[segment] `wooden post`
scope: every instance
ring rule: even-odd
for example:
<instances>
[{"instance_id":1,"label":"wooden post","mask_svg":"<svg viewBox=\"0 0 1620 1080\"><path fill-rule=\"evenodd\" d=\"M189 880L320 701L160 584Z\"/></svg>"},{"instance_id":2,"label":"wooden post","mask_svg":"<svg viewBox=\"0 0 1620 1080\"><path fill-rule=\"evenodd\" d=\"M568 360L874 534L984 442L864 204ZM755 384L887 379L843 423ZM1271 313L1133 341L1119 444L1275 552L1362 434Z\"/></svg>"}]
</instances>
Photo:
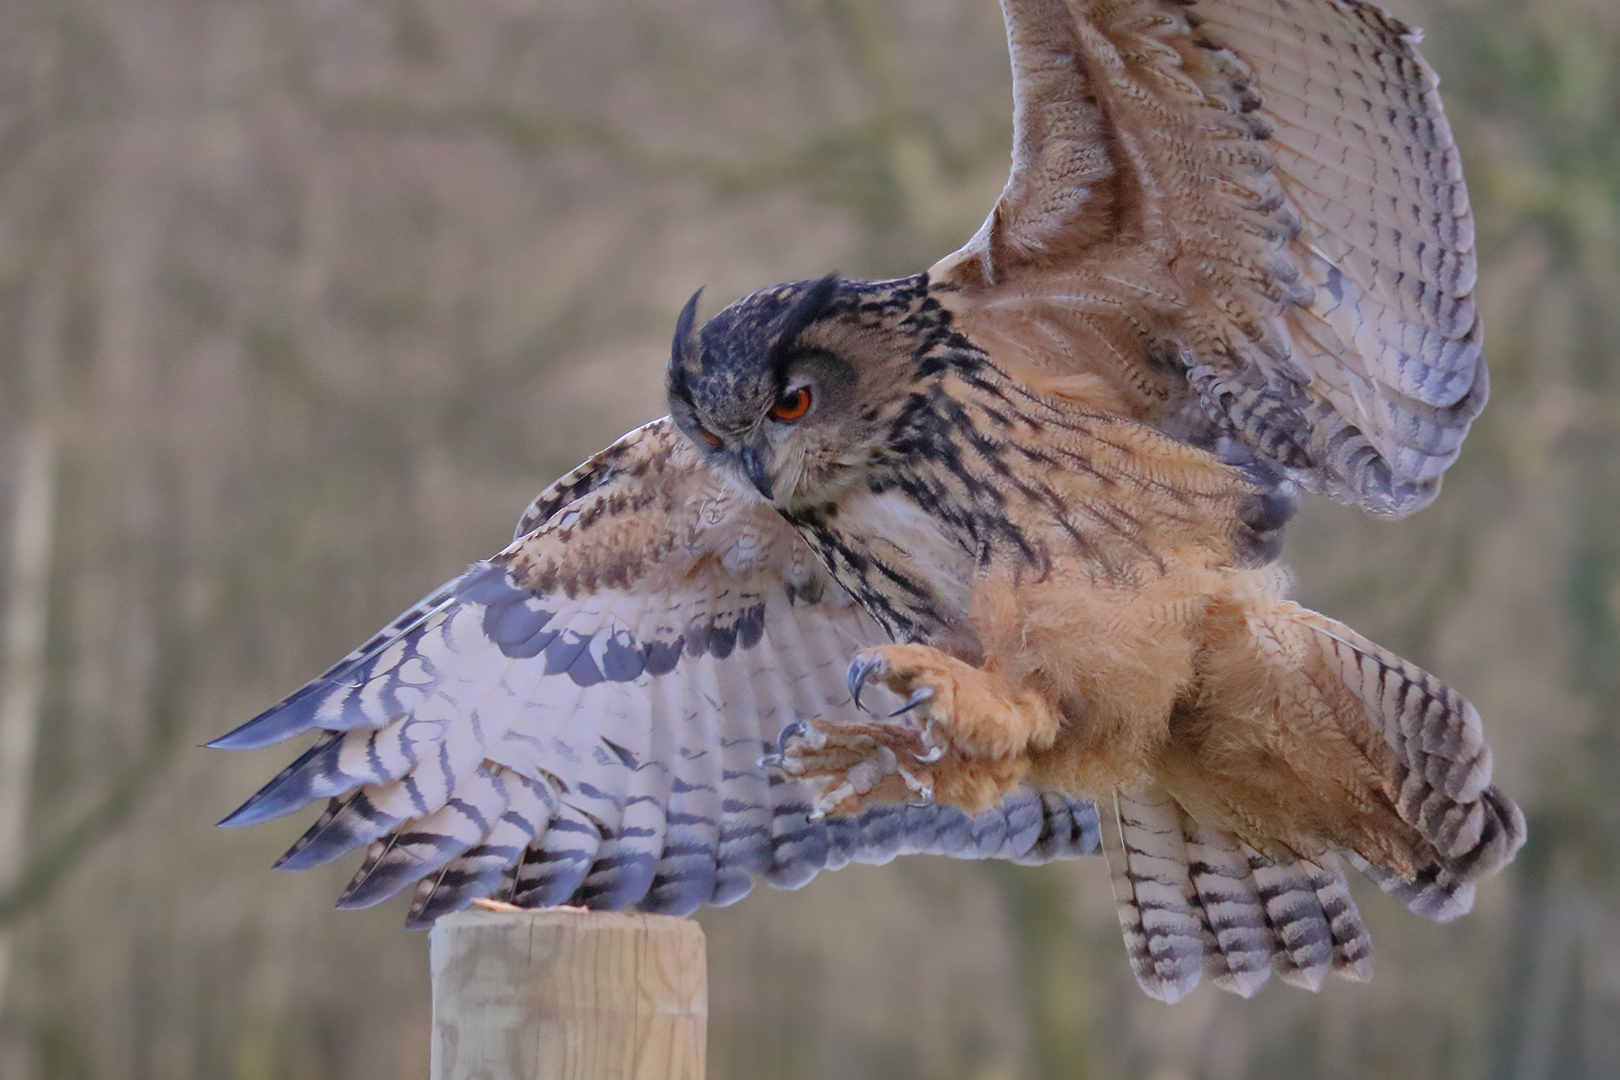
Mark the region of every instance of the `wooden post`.
<instances>
[{"instance_id":1,"label":"wooden post","mask_svg":"<svg viewBox=\"0 0 1620 1080\"><path fill-rule=\"evenodd\" d=\"M497 912L478 908L439 919L430 933L433 1009L431 1080L703 1080L706 1055L707 995L705 938L693 920L666 916L556 910Z\"/></svg>"}]
</instances>

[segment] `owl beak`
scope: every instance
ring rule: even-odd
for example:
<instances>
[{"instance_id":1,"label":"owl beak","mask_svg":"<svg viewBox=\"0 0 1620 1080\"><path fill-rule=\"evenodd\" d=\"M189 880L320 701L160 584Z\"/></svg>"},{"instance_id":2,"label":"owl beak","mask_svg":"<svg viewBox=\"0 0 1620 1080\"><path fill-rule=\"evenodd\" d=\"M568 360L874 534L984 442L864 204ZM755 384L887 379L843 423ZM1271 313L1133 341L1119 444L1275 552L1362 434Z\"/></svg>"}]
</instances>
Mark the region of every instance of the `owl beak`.
<instances>
[{"instance_id":1,"label":"owl beak","mask_svg":"<svg viewBox=\"0 0 1620 1080\"><path fill-rule=\"evenodd\" d=\"M743 470L747 478L766 500L773 500L773 488L772 479L766 466L764 455L759 449L750 447L741 450L739 456L743 466Z\"/></svg>"}]
</instances>

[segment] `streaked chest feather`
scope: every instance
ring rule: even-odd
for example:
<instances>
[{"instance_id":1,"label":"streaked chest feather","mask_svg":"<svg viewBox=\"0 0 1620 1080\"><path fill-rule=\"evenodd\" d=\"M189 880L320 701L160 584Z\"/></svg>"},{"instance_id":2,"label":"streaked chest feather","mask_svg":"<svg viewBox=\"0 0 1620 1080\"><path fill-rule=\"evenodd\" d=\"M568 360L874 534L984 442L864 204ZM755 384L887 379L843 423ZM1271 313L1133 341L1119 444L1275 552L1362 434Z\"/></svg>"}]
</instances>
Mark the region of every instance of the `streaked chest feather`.
<instances>
[{"instance_id":1,"label":"streaked chest feather","mask_svg":"<svg viewBox=\"0 0 1620 1080\"><path fill-rule=\"evenodd\" d=\"M836 503L786 514L839 583L898 640L935 640L965 623L975 572L975 559L940 519L898 491L856 491Z\"/></svg>"},{"instance_id":2,"label":"streaked chest feather","mask_svg":"<svg viewBox=\"0 0 1620 1080\"><path fill-rule=\"evenodd\" d=\"M1183 565L1223 566L1230 561L1234 505L1244 489L1210 456L1174 444L1138 425L1092 414L1073 421L1055 414L1043 418L1044 450L1019 452L998 438L952 436L948 450L920 456L899 469L877 473L868 487L847 491L835 501L785 514L828 569L862 606L899 640L929 643L966 655L977 651L977 635L968 622L975 587L993 570L1009 571L1011 581L1032 584L1057 574L1072 584L1083 579L1112 590L1139 590ZM1058 467L1073 460L1086 462L1085 470Z\"/></svg>"}]
</instances>

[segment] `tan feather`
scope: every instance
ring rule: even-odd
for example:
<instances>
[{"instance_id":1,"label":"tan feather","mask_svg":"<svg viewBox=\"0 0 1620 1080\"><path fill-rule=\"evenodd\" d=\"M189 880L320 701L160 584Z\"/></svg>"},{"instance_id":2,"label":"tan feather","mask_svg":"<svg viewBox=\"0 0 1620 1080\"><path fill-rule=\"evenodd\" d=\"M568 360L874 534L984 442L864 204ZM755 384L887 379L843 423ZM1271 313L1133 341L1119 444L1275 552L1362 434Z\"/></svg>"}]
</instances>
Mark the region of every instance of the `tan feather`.
<instances>
[{"instance_id":1,"label":"tan feather","mask_svg":"<svg viewBox=\"0 0 1620 1080\"><path fill-rule=\"evenodd\" d=\"M1416 33L1368 3L1300 0L1285 7L1259 0L1066 4L1060 0L1005 0L1016 102L1012 176L993 213L971 241L929 271L965 332L1000 361L1018 369L1096 372L1128 395L1135 416L1174 431L1205 410L1310 486L1380 513L1407 514L1432 499L1486 393L1474 289L1473 225L1458 156Z\"/></svg>"}]
</instances>

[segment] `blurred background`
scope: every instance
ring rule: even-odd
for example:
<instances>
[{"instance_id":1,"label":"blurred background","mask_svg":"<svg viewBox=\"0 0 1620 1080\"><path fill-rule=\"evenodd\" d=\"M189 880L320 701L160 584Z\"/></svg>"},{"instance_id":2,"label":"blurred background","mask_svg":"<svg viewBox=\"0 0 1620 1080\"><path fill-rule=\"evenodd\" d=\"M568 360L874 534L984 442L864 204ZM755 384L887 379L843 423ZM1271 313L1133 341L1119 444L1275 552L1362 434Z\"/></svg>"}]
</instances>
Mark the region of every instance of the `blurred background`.
<instances>
[{"instance_id":1,"label":"blurred background","mask_svg":"<svg viewBox=\"0 0 1620 1080\"><path fill-rule=\"evenodd\" d=\"M676 310L699 284L715 307L762 284L837 270L870 278L918 271L971 234L1005 179L1011 101L1000 17L991 0L2 0L0 7L0 701L13 771L0 776L0 1075L9 1080L423 1080L430 1036L426 936L403 931L400 903L357 914L330 909L352 866L288 875L268 869L305 821L227 832L211 826L284 763L285 750L238 755L198 748L298 686L431 587L501 546L534 491L626 429L663 412L660 372ZM1461 922L1432 926L1367 888L1358 895L1379 949L1375 982L1310 994L1273 984L1247 1003L1205 987L1174 1009L1145 999L1128 974L1101 860L1031 869L919 859L825 875L797 894L761 889L735 908L703 914L711 954L713 1080L1620 1077L1620 362L1620 6L1609 0L1400 0L1398 14L1426 26L1475 197L1493 400L1433 509L1395 525L1313 502L1288 537L1302 598L1445 677L1478 703L1497 753L1498 779L1528 810L1532 841Z\"/></svg>"}]
</instances>

